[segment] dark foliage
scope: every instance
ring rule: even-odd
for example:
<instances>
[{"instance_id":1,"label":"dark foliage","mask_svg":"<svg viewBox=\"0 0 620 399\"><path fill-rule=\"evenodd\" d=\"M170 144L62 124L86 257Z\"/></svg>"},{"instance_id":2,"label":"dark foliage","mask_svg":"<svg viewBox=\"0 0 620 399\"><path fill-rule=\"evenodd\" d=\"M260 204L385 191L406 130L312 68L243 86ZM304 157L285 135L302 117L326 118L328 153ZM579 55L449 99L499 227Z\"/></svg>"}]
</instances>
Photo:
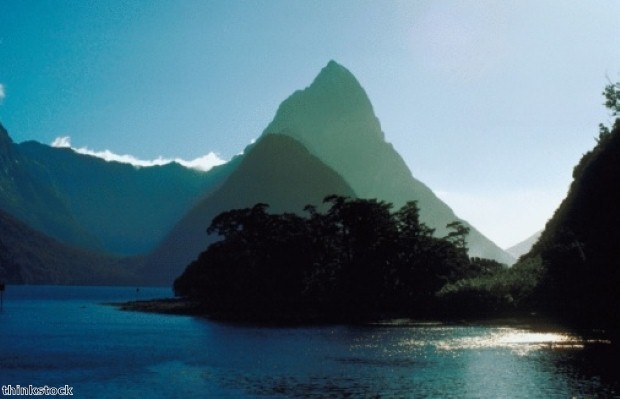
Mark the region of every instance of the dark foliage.
<instances>
[{"instance_id":1,"label":"dark foliage","mask_svg":"<svg viewBox=\"0 0 620 399\"><path fill-rule=\"evenodd\" d=\"M617 291L620 286L620 252L618 248L620 236L620 123L617 118L611 129L601 124L597 145L583 156L573 172L574 179L567 196L548 223L540 239L528 254L523 257L520 263L529 262L536 258L542 261L543 274L531 300L542 311L568 323L580 327L603 329L618 333L620 329L620 296ZM615 117L620 110L620 92L618 84L610 84L605 89L606 105Z\"/></svg>"},{"instance_id":2,"label":"dark foliage","mask_svg":"<svg viewBox=\"0 0 620 399\"><path fill-rule=\"evenodd\" d=\"M536 310L536 306L531 301L532 295L540 280L542 272L542 267L539 257L523 261L510 268L491 260L475 258L471 260L474 277L462 279L446 285L439 291L438 296L442 302L445 314L454 317L468 317L479 318L524 315Z\"/></svg>"},{"instance_id":3,"label":"dark foliage","mask_svg":"<svg viewBox=\"0 0 620 399\"><path fill-rule=\"evenodd\" d=\"M211 245L174 283L175 294L201 300L210 314L216 317L250 320L285 321L333 320L348 321L391 316L429 316L441 311L436 295L447 283L489 272L499 267L495 262L468 258L466 245L467 227L457 222L448 226L450 233L444 238L432 237L433 230L419 221L419 210L416 202L409 202L396 212L391 211L392 205L382 201L330 196L323 201L330 207L323 213L311 206L306 207L307 217L289 213L268 214L266 204L258 204L251 208L233 210L222 213L213 220L207 232L221 236L221 240Z\"/></svg>"}]
</instances>

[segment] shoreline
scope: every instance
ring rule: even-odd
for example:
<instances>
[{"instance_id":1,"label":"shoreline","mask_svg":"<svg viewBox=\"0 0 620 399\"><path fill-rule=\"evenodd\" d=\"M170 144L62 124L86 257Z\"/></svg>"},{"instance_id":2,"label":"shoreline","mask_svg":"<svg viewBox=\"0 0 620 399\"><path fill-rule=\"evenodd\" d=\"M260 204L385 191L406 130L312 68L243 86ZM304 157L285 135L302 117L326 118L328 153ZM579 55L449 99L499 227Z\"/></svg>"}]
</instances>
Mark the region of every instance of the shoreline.
<instances>
[{"instance_id":1,"label":"shoreline","mask_svg":"<svg viewBox=\"0 0 620 399\"><path fill-rule=\"evenodd\" d=\"M461 326L478 326L485 325L510 326L530 329L536 331L552 331L565 330L566 327L549 318L528 314L517 314L502 316L497 315L486 318L450 318L446 319L436 318L417 318L401 315L377 315L373 317L357 318L339 318L334 315L309 314L290 313L257 317L257 315L237 314L233 316L229 314L210 311L199 301L182 298L159 298L155 299L110 303L106 304L123 311L128 311L202 317L221 322L258 325L267 327L274 326L348 325L384 327Z\"/></svg>"},{"instance_id":2,"label":"shoreline","mask_svg":"<svg viewBox=\"0 0 620 399\"><path fill-rule=\"evenodd\" d=\"M130 311L150 313L156 313L172 315L183 315L206 316L204 309L200 302L181 298L158 298L160 299L142 300L119 302L106 303L106 304L117 308L123 311Z\"/></svg>"}]
</instances>

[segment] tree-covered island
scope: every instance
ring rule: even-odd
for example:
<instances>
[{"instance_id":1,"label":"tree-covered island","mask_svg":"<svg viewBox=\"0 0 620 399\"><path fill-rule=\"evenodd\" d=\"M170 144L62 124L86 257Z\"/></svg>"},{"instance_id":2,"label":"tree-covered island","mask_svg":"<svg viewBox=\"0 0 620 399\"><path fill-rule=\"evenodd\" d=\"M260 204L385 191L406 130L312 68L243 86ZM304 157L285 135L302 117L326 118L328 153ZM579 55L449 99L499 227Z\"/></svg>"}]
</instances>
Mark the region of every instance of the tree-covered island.
<instances>
[{"instance_id":1,"label":"tree-covered island","mask_svg":"<svg viewBox=\"0 0 620 399\"><path fill-rule=\"evenodd\" d=\"M250 208L232 210L222 213L214 219L207 232L222 237L198 257L174 283L175 294L200 302L207 314L217 318L251 321L285 322L332 321L363 321L387 317L437 317L452 315L445 303L451 295L441 295L441 289L464 279L495 274L506 267L494 261L468 257L466 240L469 229L459 222L449 223L449 234L440 238L433 236L433 229L420 222L418 204L414 201L393 212L391 204L373 199L354 199L335 195L325 198L324 213L313 206L306 206L304 216L291 213L275 214L268 213L268 204L257 204Z\"/></svg>"}]
</instances>

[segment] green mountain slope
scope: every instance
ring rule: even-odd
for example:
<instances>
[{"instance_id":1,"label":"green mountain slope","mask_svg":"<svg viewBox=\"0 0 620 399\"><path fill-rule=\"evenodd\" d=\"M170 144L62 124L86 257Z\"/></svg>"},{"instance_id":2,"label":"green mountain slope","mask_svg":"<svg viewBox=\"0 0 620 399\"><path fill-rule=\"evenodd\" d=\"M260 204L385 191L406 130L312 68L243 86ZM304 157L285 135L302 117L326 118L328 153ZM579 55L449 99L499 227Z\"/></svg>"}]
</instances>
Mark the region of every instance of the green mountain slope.
<instances>
[{"instance_id":1,"label":"green mountain slope","mask_svg":"<svg viewBox=\"0 0 620 399\"><path fill-rule=\"evenodd\" d=\"M206 230L215 216L226 210L249 207L257 203L265 203L270 205L269 210L275 212L301 212L306 204L320 205L325 196L332 194L354 196L354 192L340 176L307 151L302 145L292 138L281 135L270 135L262 138L254 145L247 149L238 166L226 181L220 187L191 210L177 225L157 249L150 256L146 264L145 274L150 276L149 283L169 284L216 238L207 236Z\"/></svg>"},{"instance_id":2,"label":"green mountain slope","mask_svg":"<svg viewBox=\"0 0 620 399\"><path fill-rule=\"evenodd\" d=\"M0 211L0 280L12 284L60 284L105 285L132 284L135 279L133 272L137 259L122 259L98 254L75 248L69 247L47 236L32 229L18 220L4 212Z\"/></svg>"},{"instance_id":3,"label":"green mountain slope","mask_svg":"<svg viewBox=\"0 0 620 399\"><path fill-rule=\"evenodd\" d=\"M381 127L366 93L353 75L345 68L331 60L309 87L294 93L280 105L275 117L262 134L279 133L289 135L300 141L312 153L344 177L358 195L362 198L377 198L393 203L397 209L409 200L417 200L421 209L421 221L434 228L440 236L446 233L446 224L458 219L452 210L444 203L424 184L413 177L404 161L390 143L386 142ZM470 255L489 258L505 263L513 263L514 259L470 225L466 223L471 229L469 239Z\"/></svg>"}]
</instances>

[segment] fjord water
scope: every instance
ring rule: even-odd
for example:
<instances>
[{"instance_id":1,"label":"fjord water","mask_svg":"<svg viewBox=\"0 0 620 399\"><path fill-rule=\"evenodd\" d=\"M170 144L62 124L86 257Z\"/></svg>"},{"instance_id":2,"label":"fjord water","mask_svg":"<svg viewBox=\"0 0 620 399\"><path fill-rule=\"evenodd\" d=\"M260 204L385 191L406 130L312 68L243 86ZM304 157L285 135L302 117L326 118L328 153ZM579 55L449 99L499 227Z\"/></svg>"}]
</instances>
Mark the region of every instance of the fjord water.
<instances>
[{"instance_id":1,"label":"fjord water","mask_svg":"<svg viewBox=\"0 0 620 399\"><path fill-rule=\"evenodd\" d=\"M170 296L170 290L162 288L141 289L118 287L9 286L4 296L4 308L0 316L0 385L73 386L74 397L103 398L299 398L303 397L460 398L551 398L612 397L620 393L611 355L605 345L586 349L579 338L562 331L546 332L511 326L472 326L435 324L274 328L219 323L197 317L163 315L121 311L105 303Z\"/></svg>"}]
</instances>

